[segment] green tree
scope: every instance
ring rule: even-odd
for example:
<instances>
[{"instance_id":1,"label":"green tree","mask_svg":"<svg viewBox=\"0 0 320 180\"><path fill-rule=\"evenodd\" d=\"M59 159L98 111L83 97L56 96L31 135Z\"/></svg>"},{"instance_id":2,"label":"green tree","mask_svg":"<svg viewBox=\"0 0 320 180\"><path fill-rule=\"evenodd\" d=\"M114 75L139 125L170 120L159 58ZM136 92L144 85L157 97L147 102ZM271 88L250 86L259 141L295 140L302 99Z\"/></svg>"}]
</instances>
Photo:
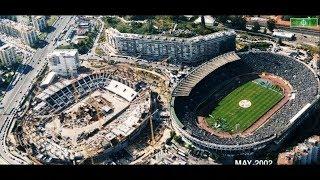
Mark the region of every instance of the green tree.
<instances>
[{"instance_id":1,"label":"green tree","mask_svg":"<svg viewBox=\"0 0 320 180\"><path fill-rule=\"evenodd\" d=\"M244 30L246 29L246 24L247 22L245 18L241 16L232 16L231 19L231 27L235 29Z\"/></svg>"},{"instance_id":2,"label":"green tree","mask_svg":"<svg viewBox=\"0 0 320 180\"><path fill-rule=\"evenodd\" d=\"M201 16L201 25L204 29L205 27L205 18L202 14Z\"/></svg>"},{"instance_id":3,"label":"green tree","mask_svg":"<svg viewBox=\"0 0 320 180\"><path fill-rule=\"evenodd\" d=\"M217 21L223 24L226 23L229 18L229 16L220 15L222 16L217 16L216 19Z\"/></svg>"},{"instance_id":4,"label":"green tree","mask_svg":"<svg viewBox=\"0 0 320 180\"><path fill-rule=\"evenodd\" d=\"M253 24L252 31L257 32L260 30L260 24L259 23L255 21Z\"/></svg>"},{"instance_id":5,"label":"green tree","mask_svg":"<svg viewBox=\"0 0 320 180\"><path fill-rule=\"evenodd\" d=\"M187 22L188 20L189 19L185 16L183 15L175 15L177 16L172 16L172 20L176 23L178 23Z\"/></svg>"},{"instance_id":6,"label":"green tree","mask_svg":"<svg viewBox=\"0 0 320 180\"><path fill-rule=\"evenodd\" d=\"M281 19L287 21L291 19L289 18L298 17L296 16L288 15L284 15L284 17L283 15Z\"/></svg>"},{"instance_id":7,"label":"green tree","mask_svg":"<svg viewBox=\"0 0 320 180\"><path fill-rule=\"evenodd\" d=\"M282 40L283 39L279 38L277 40L277 44L281 45L279 46L283 45Z\"/></svg>"},{"instance_id":8,"label":"green tree","mask_svg":"<svg viewBox=\"0 0 320 180\"><path fill-rule=\"evenodd\" d=\"M275 27L275 23L276 23L274 19L269 19L267 22L267 28L271 31L273 31Z\"/></svg>"},{"instance_id":9,"label":"green tree","mask_svg":"<svg viewBox=\"0 0 320 180\"><path fill-rule=\"evenodd\" d=\"M159 29L159 30L164 31L166 31L172 28L174 23L172 16L156 16L155 20L153 21L155 24Z\"/></svg>"},{"instance_id":10,"label":"green tree","mask_svg":"<svg viewBox=\"0 0 320 180\"><path fill-rule=\"evenodd\" d=\"M143 24L138 22L132 21L134 22L131 22L132 29L137 29L141 28Z\"/></svg>"},{"instance_id":11,"label":"green tree","mask_svg":"<svg viewBox=\"0 0 320 180\"><path fill-rule=\"evenodd\" d=\"M119 22L116 26L116 28L119 32L126 33L130 33L132 31L132 27L127 25L127 24L123 22Z\"/></svg>"}]
</instances>

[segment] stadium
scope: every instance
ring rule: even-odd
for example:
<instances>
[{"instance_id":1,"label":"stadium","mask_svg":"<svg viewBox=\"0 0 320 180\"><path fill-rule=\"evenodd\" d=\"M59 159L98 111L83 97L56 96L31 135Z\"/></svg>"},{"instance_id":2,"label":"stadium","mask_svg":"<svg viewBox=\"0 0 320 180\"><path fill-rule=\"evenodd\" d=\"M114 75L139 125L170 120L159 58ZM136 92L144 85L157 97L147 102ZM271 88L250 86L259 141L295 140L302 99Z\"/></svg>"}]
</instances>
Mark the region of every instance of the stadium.
<instances>
[{"instance_id":1,"label":"stadium","mask_svg":"<svg viewBox=\"0 0 320 180\"><path fill-rule=\"evenodd\" d=\"M263 52L257 51L253 52L252 51L240 53L230 52L219 56L197 67L178 83L172 93L171 107L172 125L176 132L181 135L184 139L200 148L229 157L234 157L251 156L263 151L267 147L277 147L306 119L313 115L316 110L319 109L319 81L314 71L305 64L299 61L289 57L268 52Z\"/></svg>"},{"instance_id":2,"label":"stadium","mask_svg":"<svg viewBox=\"0 0 320 180\"><path fill-rule=\"evenodd\" d=\"M96 160L94 162L103 161L103 158L126 147L129 141L136 137L145 126L149 116L151 104L151 91L146 83L138 82L133 70L127 67L117 66L112 68L79 74L79 76L71 79L60 79L36 95L29 111L22 122L22 130L19 136L20 143L26 150L33 160L42 164L80 164L89 158Z\"/></svg>"}]
</instances>

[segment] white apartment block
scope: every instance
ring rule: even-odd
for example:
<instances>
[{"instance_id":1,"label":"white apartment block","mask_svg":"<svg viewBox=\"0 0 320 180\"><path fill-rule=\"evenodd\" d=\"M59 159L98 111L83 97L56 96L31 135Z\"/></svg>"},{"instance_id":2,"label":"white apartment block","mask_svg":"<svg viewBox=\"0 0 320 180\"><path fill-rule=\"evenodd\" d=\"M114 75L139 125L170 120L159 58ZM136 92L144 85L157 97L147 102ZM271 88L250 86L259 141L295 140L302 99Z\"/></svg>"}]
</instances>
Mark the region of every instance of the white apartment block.
<instances>
[{"instance_id":1,"label":"white apartment block","mask_svg":"<svg viewBox=\"0 0 320 180\"><path fill-rule=\"evenodd\" d=\"M16 63L16 53L14 49L14 48L7 44L6 44L0 47L0 64L2 65L9 66L13 64L15 61Z\"/></svg>"},{"instance_id":2,"label":"white apartment block","mask_svg":"<svg viewBox=\"0 0 320 180\"><path fill-rule=\"evenodd\" d=\"M38 40L36 32L34 28L33 27L24 25L7 19L0 19L0 32L1 32L14 37L21 38L23 42L27 45L31 46L35 44L37 41Z\"/></svg>"},{"instance_id":3,"label":"white apartment block","mask_svg":"<svg viewBox=\"0 0 320 180\"><path fill-rule=\"evenodd\" d=\"M235 39L236 35L233 30L223 31L202 36L198 36L190 38L169 37L165 36L157 35L142 35L126 33L121 33L117 30L109 27L106 31L107 42L120 54L140 57L148 60L152 60L156 61L161 60L168 58L170 63L177 64L190 63L201 62L207 60L224 53L235 50Z\"/></svg>"},{"instance_id":4,"label":"white apartment block","mask_svg":"<svg viewBox=\"0 0 320 180\"><path fill-rule=\"evenodd\" d=\"M48 55L49 65L49 67L51 71L63 76L72 76L76 74L77 74L77 69L80 65L79 59L79 55L77 49L59 49L54 51Z\"/></svg>"},{"instance_id":5,"label":"white apartment block","mask_svg":"<svg viewBox=\"0 0 320 180\"><path fill-rule=\"evenodd\" d=\"M32 23L35 28L36 29L41 32L45 30L47 28L47 24L45 18L45 16L32 16L31 19L32 19Z\"/></svg>"}]
</instances>

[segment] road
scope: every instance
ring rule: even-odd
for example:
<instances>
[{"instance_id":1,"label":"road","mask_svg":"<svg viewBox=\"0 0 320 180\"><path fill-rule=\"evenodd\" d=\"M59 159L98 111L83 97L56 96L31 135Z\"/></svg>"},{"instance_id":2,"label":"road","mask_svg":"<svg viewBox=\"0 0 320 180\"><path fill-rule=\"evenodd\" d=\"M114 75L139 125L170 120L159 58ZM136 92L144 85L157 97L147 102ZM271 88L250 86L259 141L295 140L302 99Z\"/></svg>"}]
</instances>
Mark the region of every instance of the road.
<instances>
[{"instance_id":1,"label":"road","mask_svg":"<svg viewBox=\"0 0 320 180\"><path fill-rule=\"evenodd\" d=\"M289 27L281 25L276 25L276 28L286 30L292 32L298 33L305 34L313 36L320 37L320 31L312 29L303 28L295 27Z\"/></svg>"},{"instance_id":2,"label":"road","mask_svg":"<svg viewBox=\"0 0 320 180\"><path fill-rule=\"evenodd\" d=\"M36 77L45 67L47 63L45 59L46 55L50 52L54 50L54 41L67 26L68 28L70 20L75 17L69 16L61 16L57 22L53 25L56 29L47 36L46 41L49 43L43 48L41 48L36 51L29 64L33 69L25 74L21 74L18 80L13 88L8 92L6 94L1 103L4 108L0 110L0 157L9 164L28 164L22 158L14 156L9 152L5 142L6 137L8 133L11 129L15 121L14 117L21 104L26 96L30 91L34 82L36 81Z\"/></svg>"},{"instance_id":3,"label":"road","mask_svg":"<svg viewBox=\"0 0 320 180\"><path fill-rule=\"evenodd\" d=\"M95 54L97 45L98 45L98 42L102 33L106 33L102 30L104 30L104 26L105 26L103 21L99 18L95 19L100 23L100 27L97 37L96 37L94 42L93 45L92 49L89 51L89 54Z\"/></svg>"}]
</instances>

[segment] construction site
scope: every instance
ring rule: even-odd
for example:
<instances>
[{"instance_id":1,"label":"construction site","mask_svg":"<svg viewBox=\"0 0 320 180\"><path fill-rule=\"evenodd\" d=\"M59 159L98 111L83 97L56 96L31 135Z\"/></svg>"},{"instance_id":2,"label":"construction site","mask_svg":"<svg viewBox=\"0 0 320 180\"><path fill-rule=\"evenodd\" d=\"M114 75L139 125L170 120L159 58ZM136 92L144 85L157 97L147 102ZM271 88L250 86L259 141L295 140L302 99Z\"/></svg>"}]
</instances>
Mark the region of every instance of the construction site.
<instances>
[{"instance_id":1,"label":"construction site","mask_svg":"<svg viewBox=\"0 0 320 180\"><path fill-rule=\"evenodd\" d=\"M29 108L22 119L20 131L16 138L19 143L25 150L29 157L37 164L81 164L89 159L100 159L96 157L106 157L110 154L113 154L125 148L130 142L136 138L143 129L152 127L152 120L158 112L154 107L156 102L152 100L152 89L147 82L142 81L145 79L129 67L117 66L112 66L98 70L90 71L90 73L79 73L75 76L67 78L61 77L54 81L46 88L37 88L34 93L35 95Z\"/></svg>"}]
</instances>

